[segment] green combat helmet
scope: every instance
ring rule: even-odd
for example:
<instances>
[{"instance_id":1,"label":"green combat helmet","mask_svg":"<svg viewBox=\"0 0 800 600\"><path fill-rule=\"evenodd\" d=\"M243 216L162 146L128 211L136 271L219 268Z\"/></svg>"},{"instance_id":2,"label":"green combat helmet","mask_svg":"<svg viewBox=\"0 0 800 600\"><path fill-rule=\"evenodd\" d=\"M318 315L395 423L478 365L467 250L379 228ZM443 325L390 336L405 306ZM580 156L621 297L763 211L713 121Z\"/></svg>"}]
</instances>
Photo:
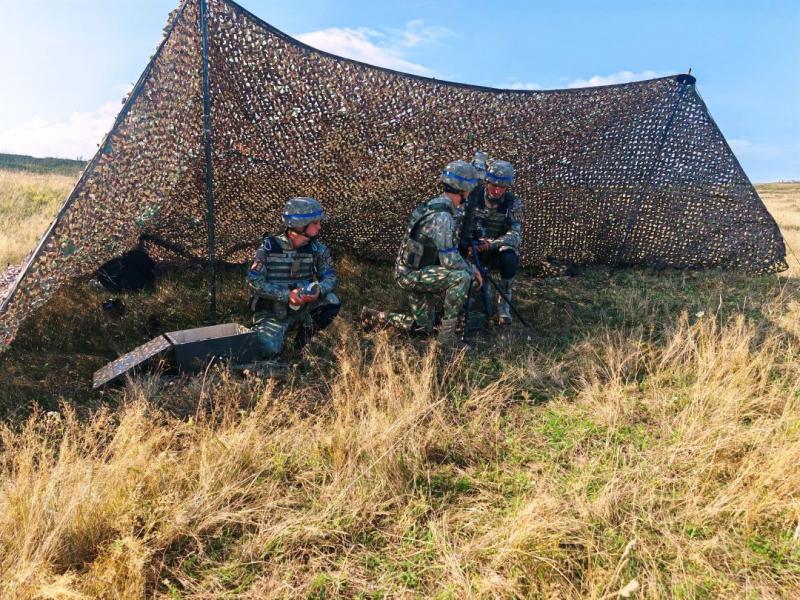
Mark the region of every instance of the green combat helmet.
<instances>
[{"instance_id":1,"label":"green combat helmet","mask_svg":"<svg viewBox=\"0 0 800 600\"><path fill-rule=\"evenodd\" d=\"M286 227L302 229L314 221L320 221L326 218L325 212L320 204L316 199L308 197L296 197L288 200L285 205L282 215L283 222Z\"/></svg>"},{"instance_id":2,"label":"green combat helmet","mask_svg":"<svg viewBox=\"0 0 800 600\"><path fill-rule=\"evenodd\" d=\"M443 171L440 177L440 181L444 184L461 191L468 193L478 184L478 170L471 164L462 160L457 160L448 164Z\"/></svg>"},{"instance_id":3,"label":"green combat helmet","mask_svg":"<svg viewBox=\"0 0 800 600\"><path fill-rule=\"evenodd\" d=\"M494 160L489 163L486 173L485 180L489 183L506 188L512 187L515 182L515 174L513 166L510 162L502 160Z\"/></svg>"}]
</instances>

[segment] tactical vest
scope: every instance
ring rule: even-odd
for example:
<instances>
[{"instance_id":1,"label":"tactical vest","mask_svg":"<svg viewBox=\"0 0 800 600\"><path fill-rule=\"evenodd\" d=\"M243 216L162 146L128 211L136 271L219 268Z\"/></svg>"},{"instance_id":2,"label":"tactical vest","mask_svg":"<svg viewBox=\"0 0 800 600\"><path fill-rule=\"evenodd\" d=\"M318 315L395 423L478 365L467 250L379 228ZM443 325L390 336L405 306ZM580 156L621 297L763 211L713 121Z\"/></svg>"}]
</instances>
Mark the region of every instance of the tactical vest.
<instances>
[{"instance_id":1,"label":"tactical vest","mask_svg":"<svg viewBox=\"0 0 800 600\"><path fill-rule=\"evenodd\" d=\"M298 249L284 250L279 241L273 237L265 237L262 246L257 250L256 257L264 266L264 277L268 283L284 284L288 290L300 287L314 280L316 275L313 250L310 243ZM270 310L269 300L255 296L251 305L252 310ZM273 302L271 307L277 318L285 318L287 307L285 303Z\"/></svg>"},{"instance_id":2,"label":"tactical vest","mask_svg":"<svg viewBox=\"0 0 800 600\"><path fill-rule=\"evenodd\" d=\"M450 204L439 198L435 198L417 206L412 212L408 222L406 234L401 246L397 262L401 265L413 270L417 270L424 267L438 264L438 248L434 240L424 234L420 233L421 225L432 216L438 213L447 212L454 215Z\"/></svg>"},{"instance_id":3,"label":"tactical vest","mask_svg":"<svg viewBox=\"0 0 800 600\"><path fill-rule=\"evenodd\" d=\"M511 214L511 209L513 205L514 197L510 192L506 192L499 200L498 206L494 207L488 207L483 193L477 202L477 211L482 218L484 232L480 232L487 238L492 239L502 236L511 228L512 221Z\"/></svg>"},{"instance_id":4,"label":"tactical vest","mask_svg":"<svg viewBox=\"0 0 800 600\"><path fill-rule=\"evenodd\" d=\"M270 282L277 283L284 283L288 286L300 282L309 282L315 276L313 252L310 243L298 249L284 250L276 238L267 238L255 255L263 263L265 270L265 279Z\"/></svg>"}]
</instances>

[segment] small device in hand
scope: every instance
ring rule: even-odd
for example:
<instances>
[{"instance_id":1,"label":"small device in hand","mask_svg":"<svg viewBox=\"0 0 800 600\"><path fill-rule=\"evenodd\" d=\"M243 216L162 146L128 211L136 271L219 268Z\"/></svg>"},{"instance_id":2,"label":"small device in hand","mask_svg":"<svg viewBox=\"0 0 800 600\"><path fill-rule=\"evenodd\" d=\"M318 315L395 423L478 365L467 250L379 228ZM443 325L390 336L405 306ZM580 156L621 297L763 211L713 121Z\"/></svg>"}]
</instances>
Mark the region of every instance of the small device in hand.
<instances>
[{"instance_id":1,"label":"small device in hand","mask_svg":"<svg viewBox=\"0 0 800 600\"><path fill-rule=\"evenodd\" d=\"M308 297L312 297L316 296L319 291L319 284L316 282L311 282L298 289L298 296L302 299ZM298 310L305 304L297 304L297 305L290 303L289 307L293 310Z\"/></svg>"}]
</instances>

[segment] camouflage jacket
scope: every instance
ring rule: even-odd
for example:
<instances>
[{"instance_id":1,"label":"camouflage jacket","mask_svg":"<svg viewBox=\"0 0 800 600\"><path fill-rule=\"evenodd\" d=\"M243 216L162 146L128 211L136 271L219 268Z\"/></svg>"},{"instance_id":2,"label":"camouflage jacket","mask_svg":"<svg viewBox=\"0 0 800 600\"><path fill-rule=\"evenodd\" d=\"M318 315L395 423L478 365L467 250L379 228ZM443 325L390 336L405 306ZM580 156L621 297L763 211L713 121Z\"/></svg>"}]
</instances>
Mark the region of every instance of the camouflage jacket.
<instances>
[{"instance_id":1,"label":"camouflage jacket","mask_svg":"<svg viewBox=\"0 0 800 600\"><path fill-rule=\"evenodd\" d=\"M522 201L508 190L497 200L490 199L483 185L479 185L471 194L468 203L471 225L474 238L484 238L489 239L493 250L518 249L521 242L523 214L524 207Z\"/></svg>"},{"instance_id":2,"label":"camouflage jacket","mask_svg":"<svg viewBox=\"0 0 800 600\"><path fill-rule=\"evenodd\" d=\"M254 260L251 264L246 278L248 288L253 295L278 302L287 302L291 290L313 281L319 282L320 296L324 297L336 287L337 281L331 253L327 246L319 241L314 240L304 246L294 249L285 234L274 236L267 236L257 251Z\"/></svg>"},{"instance_id":3,"label":"camouflage jacket","mask_svg":"<svg viewBox=\"0 0 800 600\"><path fill-rule=\"evenodd\" d=\"M439 210L425 217L416 228L417 235L431 240L436 244L438 265L450 270L464 270L474 276L476 269L473 264L466 261L459 252L459 241L462 221L464 216L463 208L455 206L447 195L443 194L428 201L428 205L438 204L443 206L447 210ZM411 270L399 260L395 263L395 276L405 275Z\"/></svg>"}]
</instances>

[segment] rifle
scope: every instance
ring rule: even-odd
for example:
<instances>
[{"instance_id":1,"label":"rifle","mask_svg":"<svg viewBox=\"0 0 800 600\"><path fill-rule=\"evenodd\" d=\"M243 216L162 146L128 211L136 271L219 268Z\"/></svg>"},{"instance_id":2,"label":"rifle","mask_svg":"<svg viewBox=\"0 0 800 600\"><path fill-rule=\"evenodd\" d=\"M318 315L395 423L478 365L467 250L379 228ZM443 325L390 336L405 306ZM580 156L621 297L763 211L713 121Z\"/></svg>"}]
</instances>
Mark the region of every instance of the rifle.
<instances>
[{"instance_id":1,"label":"rifle","mask_svg":"<svg viewBox=\"0 0 800 600\"><path fill-rule=\"evenodd\" d=\"M483 279L484 284L481 288L481 292L485 311L487 318L491 318L494 313L493 301L489 287L485 284L489 276L486 270L482 265L479 256L476 245L476 240L472 239L470 242L471 253L473 262L480 273Z\"/></svg>"},{"instance_id":2,"label":"rifle","mask_svg":"<svg viewBox=\"0 0 800 600\"><path fill-rule=\"evenodd\" d=\"M464 216L459 234L459 252L466 260L469 254L468 249L472 243L474 247L473 233L474 215L474 204L471 194L464 205ZM464 329L462 335L462 341L466 341L472 311L474 302L472 296L472 292L474 285L474 280L470 280L465 305ZM492 312L492 306L491 299L484 293L483 298L485 310L487 315L491 316ZM489 291L484 287L484 292Z\"/></svg>"}]
</instances>

